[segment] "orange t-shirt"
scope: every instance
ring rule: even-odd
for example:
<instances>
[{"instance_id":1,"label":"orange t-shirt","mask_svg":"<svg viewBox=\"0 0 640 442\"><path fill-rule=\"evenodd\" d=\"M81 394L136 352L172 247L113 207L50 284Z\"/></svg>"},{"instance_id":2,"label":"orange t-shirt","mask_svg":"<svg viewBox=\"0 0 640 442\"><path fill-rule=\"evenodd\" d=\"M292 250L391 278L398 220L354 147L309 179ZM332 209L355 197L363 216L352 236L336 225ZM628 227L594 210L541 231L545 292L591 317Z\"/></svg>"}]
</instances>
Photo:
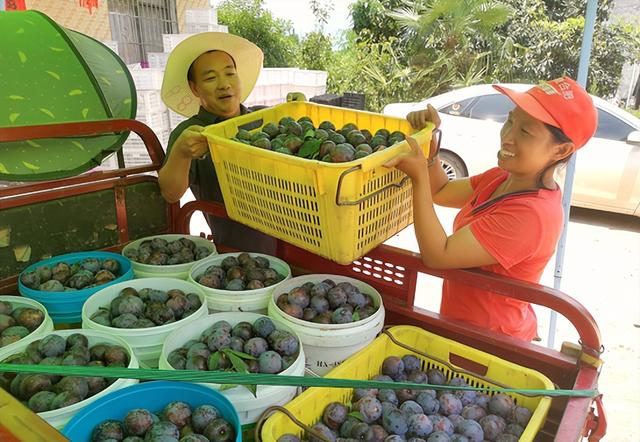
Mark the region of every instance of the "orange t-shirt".
<instances>
[{"instance_id":1,"label":"orange t-shirt","mask_svg":"<svg viewBox=\"0 0 640 442\"><path fill-rule=\"evenodd\" d=\"M553 254L563 226L563 214L560 190L547 190L541 189L507 194L489 203L490 196L509 174L500 168L493 168L482 174L470 178L473 196L455 217L454 232L468 225L477 241L497 260L496 264L480 267L480 269L513 278L538 283L546 265ZM467 285L446 280L443 285L442 299L440 312L443 316L468 322L478 326L525 340L532 340L537 334L537 318L530 304Z\"/></svg>"}]
</instances>

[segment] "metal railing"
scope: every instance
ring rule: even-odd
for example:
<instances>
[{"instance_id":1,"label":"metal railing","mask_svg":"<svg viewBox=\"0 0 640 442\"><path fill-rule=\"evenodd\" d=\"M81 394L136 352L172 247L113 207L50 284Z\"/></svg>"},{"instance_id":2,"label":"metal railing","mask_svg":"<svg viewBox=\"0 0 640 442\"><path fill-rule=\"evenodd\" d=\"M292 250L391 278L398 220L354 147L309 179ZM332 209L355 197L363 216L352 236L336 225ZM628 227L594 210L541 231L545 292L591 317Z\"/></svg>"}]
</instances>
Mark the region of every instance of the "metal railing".
<instances>
[{"instance_id":1,"label":"metal railing","mask_svg":"<svg viewBox=\"0 0 640 442\"><path fill-rule=\"evenodd\" d=\"M108 5L112 38L118 42L119 56L128 64L148 62L147 53L152 52L163 52L162 34L177 33L178 27L176 5L176 0L109 0Z\"/></svg>"}]
</instances>

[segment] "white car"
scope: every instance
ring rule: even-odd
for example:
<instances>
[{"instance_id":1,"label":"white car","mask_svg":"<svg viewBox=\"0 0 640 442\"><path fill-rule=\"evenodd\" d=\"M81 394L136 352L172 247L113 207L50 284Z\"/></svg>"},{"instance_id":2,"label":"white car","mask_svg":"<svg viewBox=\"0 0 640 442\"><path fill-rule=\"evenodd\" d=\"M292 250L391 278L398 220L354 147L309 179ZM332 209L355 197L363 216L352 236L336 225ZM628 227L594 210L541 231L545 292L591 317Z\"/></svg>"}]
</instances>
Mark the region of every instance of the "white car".
<instances>
[{"instance_id":1,"label":"white car","mask_svg":"<svg viewBox=\"0 0 640 442\"><path fill-rule=\"evenodd\" d=\"M640 216L640 119L597 97L592 97L598 112L598 127L594 137L578 152L571 205L582 207ZM450 179L478 174L497 165L496 155L500 145L500 129L514 105L509 98L497 91L489 83L454 90L417 103L396 103L387 105L383 110L384 114L404 118L410 111L424 109L430 103L439 111L442 122L441 160ZM520 91L528 90L532 85L522 84L504 84L504 86ZM560 180L565 176L561 171Z\"/></svg>"}]
</instances>

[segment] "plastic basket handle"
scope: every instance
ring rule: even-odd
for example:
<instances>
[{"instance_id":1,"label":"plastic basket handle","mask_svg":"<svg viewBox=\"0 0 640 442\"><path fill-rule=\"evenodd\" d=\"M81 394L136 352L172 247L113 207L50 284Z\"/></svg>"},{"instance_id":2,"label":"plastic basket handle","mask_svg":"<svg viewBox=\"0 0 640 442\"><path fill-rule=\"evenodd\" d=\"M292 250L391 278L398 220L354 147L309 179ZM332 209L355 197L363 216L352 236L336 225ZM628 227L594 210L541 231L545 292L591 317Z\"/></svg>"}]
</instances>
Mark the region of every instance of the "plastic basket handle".
<instances>
[{"instance_id":1,"label":"plastic basket handle","mask_svg":"<svg viewBox=\"0 0 640 442\"><path fill-rule=\"evenodd\" d=\"M343 171L339 177L336 192L335 203L339 206L350 206L357 205L393 188L403 188L409 180L409 177L405 175L399 182L389 184L368 195L362 197L356 200L349 200L341 201L340 198L342 184L346 176L358 170L367 171L382 165L403 154L410 152L411 148L406 141L395 149L386 149L380 152L375 162L364 162ZM431 139L426 136L437 133L441 133L439 129L433 129L433 125L429 124L427 127L416 133L410 136L416 139L420 146ZM442 137L438 136L438 146Z\"/></svg>"}]
</instances>

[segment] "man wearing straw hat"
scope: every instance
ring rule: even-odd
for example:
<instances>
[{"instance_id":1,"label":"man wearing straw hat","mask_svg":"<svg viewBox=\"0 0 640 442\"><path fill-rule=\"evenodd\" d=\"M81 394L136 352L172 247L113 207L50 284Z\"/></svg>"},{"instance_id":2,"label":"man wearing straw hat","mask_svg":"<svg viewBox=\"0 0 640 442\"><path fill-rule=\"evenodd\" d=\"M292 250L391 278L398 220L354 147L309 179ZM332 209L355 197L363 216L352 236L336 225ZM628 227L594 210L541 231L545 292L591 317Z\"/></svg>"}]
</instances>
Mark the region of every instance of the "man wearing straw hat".
<instances>
[{"instance_id":1,"label":"man wearing straw hat","mask_svg":"<svg viewBox=\"0 0 640 442\"><path fill-rule=\"evenodd\" d=\"M197 200L224 202L214 166L208 154L209 150L207 140L201 133L205 127L251 111L241 104L250 94L257 81L263 63L263 53L256 45L241 37L226 33L208 32L194 35L181 42L170 54L166 66L161 93L163 101L171 110L188 118L177 126L170 135L165 162L159 172L158 179L162 195L168 202L178 202L189 186ZM230 220L206 216L216 242L241 250L275 254L276 240L255 230Z\"/></svg>"}]
</instances>

